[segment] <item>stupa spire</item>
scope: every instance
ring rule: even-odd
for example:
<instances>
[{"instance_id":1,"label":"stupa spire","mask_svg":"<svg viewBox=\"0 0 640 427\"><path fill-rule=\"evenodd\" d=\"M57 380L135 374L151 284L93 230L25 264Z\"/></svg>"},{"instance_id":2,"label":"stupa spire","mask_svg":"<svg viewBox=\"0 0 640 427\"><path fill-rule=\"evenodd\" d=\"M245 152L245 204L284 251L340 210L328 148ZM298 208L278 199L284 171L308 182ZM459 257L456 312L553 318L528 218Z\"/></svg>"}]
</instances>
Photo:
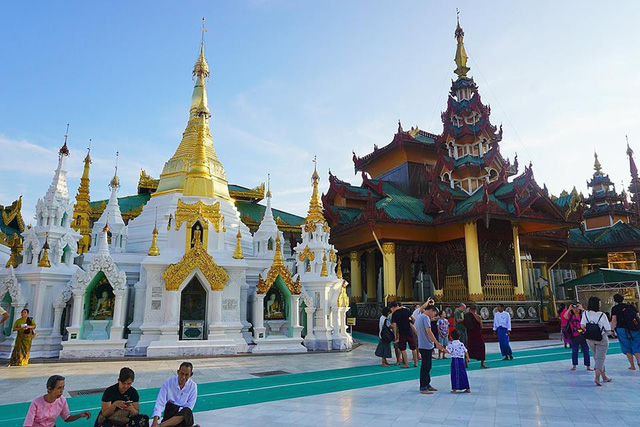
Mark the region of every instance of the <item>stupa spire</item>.
<instances>
[{"instance_id":1,"label":"stupa spire","mask_svg":"<svg viewBox=\"0 0 640 427\"><path fill-rule=\"evenodd\" d=\"M68 190L66 176L67 172L66 167L66 160L70 153L67 144L69 125L68 123L65 134L63 146L58 150L59 157L57 169L55 171L53 180L48 190L44 200L46 205L51 206L55 199L63 200L67 203L68 199Z\"/></svg>"},{"instance_id":2,"label":"stupa spire","mask_svg":"<svg viewBox=\"0 0 640 427\"><path fill-rule=\"evenodd\" d=\"M75 198L76 200L73 217L75 219L72 223L73 228L81 233L83 237L78 246L78 253L83 253L88 250L90 243L90 235L91 231L89 227L89 223L91 210L89 205L90 199L90 177L89 177L91 161L90 153L91 145L91 140L90 138L87 153L85 157L83 171L80 181L80 185Z\"/></svg>"},{"instance_id":3,"label":"stupa spire","mask_svg":"<svg viewBox=\"0 0 640 427\"><path fill-rule=\"evenodd\" d=\"M602 167L600 162L599 161L597 153L594 150L594 167L595 175L602 175L602 170L601 172Z\"/></svg>"},{"instance_id":4,"label":"stupa spire","mask_svg":"<svg viewBox=\"0 0 640 427\"><path fill-rule=\"evenodd\" d=\"M464 44L464 31L460 25L459 18L459 12L457 9L457 26L455 32L455 37L457 41L457 46L455 58L455 62L457 66L454 71L460 78L465 77L467 73L470 69L467 65L468 56L467 56Z\"/></svg>"},{"instance_id":5,"label":"stupa spire","mask_svg":"<svg viewBox=\"0 0 640 427\"><path fill-rule=\"evenodd\" d=\"M230 200L226 173L215 152L211 136L209 120L211 116L208 106L206 79L210 76L209 68L205 55L205 49L204 36L207 31L203 17L200 51L192 72L192 76L195 81L188 123L184 132L181 143L173 156L165 165L157 189L153 196L157 196L172 191L182 191L184 195L203 197L218 197Z\"/></svg>"},{"instance_id":6,"label":"stupa spire","mask_svg":"<svg viewBox=\"0 0 640 427\"><path fill-rule=\"evenodd\" d=\"M317 223L317 222L321 223L326 224L326 221L324 217L321 200L319 194L318 186L319 182L319 175L317 171L317 159L314 155L313 164L314 162L314 171L312 175L312 184L313 188L308 213L306 217L305 224Z\"/></svg>"}]
</instances>

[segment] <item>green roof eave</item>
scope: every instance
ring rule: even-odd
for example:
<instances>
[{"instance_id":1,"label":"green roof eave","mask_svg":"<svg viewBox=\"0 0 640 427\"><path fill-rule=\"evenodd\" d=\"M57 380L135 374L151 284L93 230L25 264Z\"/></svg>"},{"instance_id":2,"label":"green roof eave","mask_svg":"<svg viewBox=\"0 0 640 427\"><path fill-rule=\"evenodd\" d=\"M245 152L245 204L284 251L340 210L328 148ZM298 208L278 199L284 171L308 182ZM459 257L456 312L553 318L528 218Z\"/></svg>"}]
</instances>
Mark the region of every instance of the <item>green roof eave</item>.
<instances>
[{"instance_id":1,"label":"green roof eave","mask_svg":"<svg viewBox=\"0 0 640 427\"><path fill-rule=\"evenodd\" d=\"M640 270L627 270L615 269L601 268L591 273L585 275L581 277L571 280L557 286L568 287L575 287L601 285L607 285L625 283L631 283L635 282L635 287L640 281Z\"/></svg>"}]
</instances>

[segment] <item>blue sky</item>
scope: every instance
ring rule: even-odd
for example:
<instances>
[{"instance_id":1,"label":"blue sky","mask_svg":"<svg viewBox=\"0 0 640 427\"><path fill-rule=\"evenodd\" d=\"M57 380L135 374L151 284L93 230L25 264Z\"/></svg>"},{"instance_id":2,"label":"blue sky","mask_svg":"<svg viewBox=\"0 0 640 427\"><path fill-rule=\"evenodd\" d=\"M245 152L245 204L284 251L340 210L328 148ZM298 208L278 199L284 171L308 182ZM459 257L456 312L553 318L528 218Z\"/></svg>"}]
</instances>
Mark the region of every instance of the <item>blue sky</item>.
<instances>
[{"instance_id":1,"label":"blue sky","mask_svg":"<svg viewBox=\"0 0 640 427\"><path fill-rule=\"evenodd\" d=\"M594 148L617 186L630 181L625 153L625 133L640 155L640 108L635 100L639 87L639 2L583 2L359 1L256 1L14 2L4 4L0 20L1 58L0 77L0 204L8 204L23 193L25 221L30 222L37 198L43 196L51 180L66 124L70 123L69 190L75 196L89 137L92 141L91 199L107 198L117 150L120 154L121 195L135 193L141 167L156 178L177 147L186 124L192 87L191 70L198 53L201 17L207 16L206 53L212 73L208 85L214 143L230 182L253 188L271 173L275 207L304 215L308 204L313 155L317 155L324 189L329 169L344 180L359 184L360 178L353 173L352 149L360 156L391 141L400 118L406 129L414 125L434 133L441 132L440 112L444 110L453 72L455 8L460 7L471 71L485 103L492 106L492 123L504 125L503 155L511 158L518 151L520 165L533 161L535 178L556 194L575 185L583 193L592 171Z\"/></svg>"}]
</instances>

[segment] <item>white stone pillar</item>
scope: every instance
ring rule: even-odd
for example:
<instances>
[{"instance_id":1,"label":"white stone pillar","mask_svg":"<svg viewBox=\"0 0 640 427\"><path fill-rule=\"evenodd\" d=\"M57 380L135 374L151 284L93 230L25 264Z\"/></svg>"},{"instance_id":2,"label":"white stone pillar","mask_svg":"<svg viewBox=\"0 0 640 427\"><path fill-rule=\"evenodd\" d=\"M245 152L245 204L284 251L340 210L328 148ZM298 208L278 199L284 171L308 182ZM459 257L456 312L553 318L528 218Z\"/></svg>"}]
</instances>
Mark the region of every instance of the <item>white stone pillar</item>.
<instances>
[{"instance_id":1,"label":"white stone pillar","mask_svg":"<svg viewBox=\"0 0 640 427\"><path fill-rule=\"evenodd\" d=\"M265 295L256 293L255 296L253 306L253 313L254 339L265 338L264 315L264 299Z\"/></svg>"},{"instance_id":2,"label":"white stone pillar","mask_svg":"<svg viewBox=\"0 0 640 427\"><path fill-rule=\"evenodd\" d=\"M292 331L291 336L293 338L301 338L301 334L302 328L299 321L300 299L300 294L292 294L291 297L291 309L290 307L291 313L291 327Z\"/></svg>"},{"instance_id":3,"label":"white stone pillar","mask_svg":"<svg viewBox=\"0 0 640 427\"><path fill-rule=\"evenodd\" d=\"M314 317L315 307L310 306L312 307L307 306L305 309L306 314L307 318L307 325L306 330L307 328L307 333L305 337L305 343L313 341L315 341L316 338L313 332L314 328Z\"/></svg>"},{"instance_id":4,"label":"white stone pillar","mask_svg":"<svg viewBox=\"0 0 640 427\"><path fill-rule=\"evenodd\" d=\"M54 305L54 312L53 327L51 335L54 336L61 336L60 332L61 322L61 317L65 306L63 305Z\"/></svg>"},{"instance_id":5,"label":"white stone pillar","mask_svg":"<svg viewBox=\"0 0 640 427\"><path fill-rule=\"evenodd\" d=\"M243 326L243 333L252 325L248 320L247 316L248 296L248 291L249 287L245 284L241 285L240 294L240 314L241 322Z\"/></svg>"},{"instance_id":6,"label":"white stone pillar","mask_svg":"<svg viewBox=\"0 0 640 427\"><path fill-rule=\"evenodd\" d=\"M331 314L332 332L333 338L338 338L340 334L339 333L340 324L339 319L339 308L337 307L332 307L331 310Z\"/></svg>"},{"instance_id":7,"label":"white stone pillar","mask_svg":"<svg viewBox=\"0 0 640 427\"><path fill-rule=\"evenodd\" d=\"M210 306L211 314L209 317L211 319L211 323L209 325L209 330L208 339L218 339L224 335L224 326L222 320L222 291L211 291L211 302Z\"/></svg>"},{"instance_id":8,"label":"white stone pillar","mask_svg":"<svg viewBox=\"0 0 640 427\"><path fill-rule=\"evenodd\" d=\"M84 306L84 288L83 290L73 291L73 299L72 324L67 329L69 333L69 340L76 339L81 339L80 334L83 319L82 318Z\"/></svg>"},{"instance_id":9,"label":"white stone pillar","mask_svg":"<svg viewBox=\"0 0 640 427\"><path fill-rule=\"evenodd\" d=\"M115 301L114 308L112 325L110 335L110 340L118 340L122 339L123 335L124 326L123 325L123 313L125 312L123 303L124 299L124 295L128 291L125 289L114 290L115 297Z\"/></svg>"}]
</instances>

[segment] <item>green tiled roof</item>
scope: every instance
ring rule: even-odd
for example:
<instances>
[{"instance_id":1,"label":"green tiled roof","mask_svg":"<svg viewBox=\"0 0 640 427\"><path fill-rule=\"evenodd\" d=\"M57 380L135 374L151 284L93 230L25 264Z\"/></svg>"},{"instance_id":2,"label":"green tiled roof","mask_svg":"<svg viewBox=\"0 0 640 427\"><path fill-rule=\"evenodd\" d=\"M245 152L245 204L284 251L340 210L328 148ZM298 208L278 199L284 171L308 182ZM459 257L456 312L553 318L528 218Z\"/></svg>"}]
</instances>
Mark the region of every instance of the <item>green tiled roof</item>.
<instances>
[{"instance_id":1,"label":"green tiled roof","mask_svg":"<svg viewBox=\"0 0 640 427\"><path fill-rule=\"evenodd\" d=\"M584 231L584 236L579 228L571 229L569 233L569 246L576 248L589 248L587 247L600 248L631 247L640 247L640 227L621 222L618 222L612 226L601 229Z\"/></svg>"},{"instance_id":2,"label":"green tiled roof","mask_svg":"<svg viewBox=\"0 0 640 427\"><path fill-rule=\"evenodd\" d=\"M151 198L151 194L135 194L137 195L126 196L118 198L118 202L121 212L124 213L138 208L146 204L149 199ZM102 203L108 203L108 200L101 200L99 201L90 201L90 207L95 208Z\"/></svg>"},{"instance_id":3,"label":"green tiled roof","mask_svg":"<svg viewBox=\"0 0 640 427\"><path fill-rule=\"evenodd\" d=\"M459 216L464 214L470 211L477 203L481 203L484 193L482 189L480 189L470 196L465 200L456 203L453 213L454 216ZM515 207L511 204L506 203L502 201L498 200L494 194L489 194L489 200L494 203L500 206L504 210L510 213L515 213Z\"/></svg>"},{"instance_id":4,"label":"green tiled roof","mask_svg":"<svg viewBox=\"0 0 640 427\"><path fill-rule=\"evenodd\" d=\"M333 206L329 208L334 212L339 213L340 225L348 224L358 219L362 213L361 209L345 207Z\"/></svg>"},{"instance_id":5,"label":"green tiled roof","mask_svg":"<svg viewBox=\"0 0 640 427\"><path fill-rule=\"evenodd\" d=\"M398 219L425 222L429 223L433 221L433 217L423 212L424 206L422 199L413 197L408 195L394 185L388 182L383 182L383 190L387 196L376 203L376 207L380 209L384 209L388 216L394 219Z\"/></svg>"},{"instance_id":6,"label":"green tiled roof","mask_svg":"<svg viewBox=\"0 0 640 427\"><path fill-rule=\"evenodd\" d=\"M554 203L558 206L562 208L568 208L570 205L573 196L571 194L567 194L569 195L561 196L554 200Z\"/></svg>"},{"instance_id":7,"label":"green tiled roof","mask_svg":"<svg viewBox=\"0 0 640 427\"><path fill-rule=\"evenodd\" d=\"M252 203L244 201L235 201L236 206L239 211L241 216L247 215L255 221L259 223L261 222L265 212L266 206L256 203ZM304 222L305 218L289 213L276 209L272 209L274 218L279 217L288 224L296 226Z\"/></svg>"},{"instance_id":8,"label":"green tiled roof","mask_svg":"<svg viewBox=\"0 0 640 427\"><path fill-rule=\"evenodd\" d=\"M482 158L470 155L466 155L454 160L454 167L458 167L461 165L469 163L474 164L481 166L484 166L484 161Z\"/></svg>"}]
</instances>

